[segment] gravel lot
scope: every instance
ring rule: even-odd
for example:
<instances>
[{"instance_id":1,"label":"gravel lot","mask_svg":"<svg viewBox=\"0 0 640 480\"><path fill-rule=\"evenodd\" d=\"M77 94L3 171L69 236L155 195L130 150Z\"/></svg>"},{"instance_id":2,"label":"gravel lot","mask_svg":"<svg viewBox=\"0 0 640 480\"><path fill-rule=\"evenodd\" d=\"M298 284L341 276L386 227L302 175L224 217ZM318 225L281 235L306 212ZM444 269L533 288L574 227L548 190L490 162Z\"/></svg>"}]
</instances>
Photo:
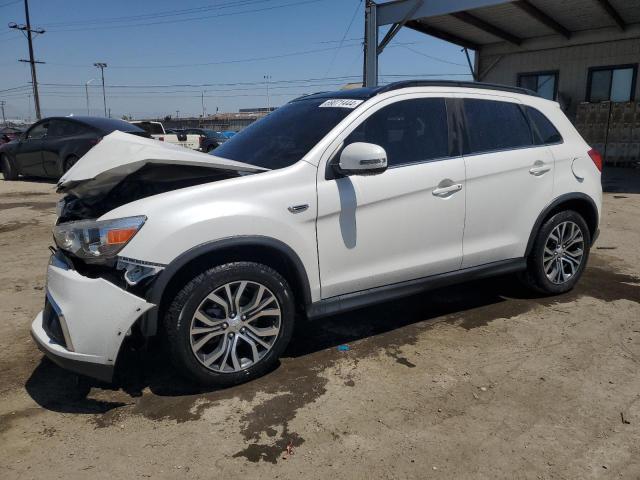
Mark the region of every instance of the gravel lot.
<instances>
[{"instance_id":1,"label":"gravel lot","mask_svg":"<svg viewBox=\"0 0 640 480\"><path fill-rule=\"evenodd\" d=\"M28 326L43 304L43 286L56 198L52 183L32 181L0 182L0 478L324 478L343 479L374 478L640 478L640 177L637 170L608 171L601 235L581 283L574 292L555 298L540 298L520 288L511 278L472 283L335 317L321 323L299 323L291 348L277 369L262 379L225 391L199 391L176 376L155 347L143 356L132 350L125 351L121 378L116 385L85 384L43 358L30 339ZM350 345L348 352L336 349L340 344Z\"/></svg>"}]
</instances>

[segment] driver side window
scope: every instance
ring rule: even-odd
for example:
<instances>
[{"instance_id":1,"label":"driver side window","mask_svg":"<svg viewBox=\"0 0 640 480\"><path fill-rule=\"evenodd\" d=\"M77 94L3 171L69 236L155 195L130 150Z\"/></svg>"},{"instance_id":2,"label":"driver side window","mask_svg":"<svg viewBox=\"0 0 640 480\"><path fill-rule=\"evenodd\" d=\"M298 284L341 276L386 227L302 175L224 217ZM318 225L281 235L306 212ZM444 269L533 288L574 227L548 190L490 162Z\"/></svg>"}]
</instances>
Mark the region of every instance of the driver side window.
<instances>
[{"instance_id":1,"label":"driver side window","mask_svg":"<svg viewBox=\"0 0 640 480\"><path fill-rule=\"evenodd\" d=\"M449 149L447 115L445 98L419 98L400 101L384 107L374 113L361 124L345 139L344 146L357 142L365 142L379 145L385 149L389 167L413 164L449 156Z\"/></svg>"},{"instance_id":2,"label":"driver side window","mask_svg":"<svg viewBox=\"0 0 640 480\"><path fill-rule=\"evenodd\" d=\"M44 138L47 134L49 122L44 122L37 125L30 129L27 135L27 139L40 139Z\"/></svg>"}]
</instances>

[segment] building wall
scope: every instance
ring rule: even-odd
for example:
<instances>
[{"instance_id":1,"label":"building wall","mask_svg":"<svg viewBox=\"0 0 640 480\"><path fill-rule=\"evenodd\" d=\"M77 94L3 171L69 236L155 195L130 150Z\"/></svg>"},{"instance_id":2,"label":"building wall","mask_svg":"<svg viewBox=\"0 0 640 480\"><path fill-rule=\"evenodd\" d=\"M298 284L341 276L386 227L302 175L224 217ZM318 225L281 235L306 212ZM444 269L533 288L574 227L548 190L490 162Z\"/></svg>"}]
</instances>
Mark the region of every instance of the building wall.
<instances>
[{"instance_id":1,"label":"building wall","mask_svg":"<svg viewBox=\"0 0 640 480\"><path fill-rule=\"evenodd\" d=\"M586 100L588 71L590 67L627 64L638 64L640 60L640 25L631 25L623 32L616 29L604 29L600 31L585 33L574 33L571 39L555 36L526 41L521 47L504 43L487 45L479 51L477 64L481 81L513 85L517 85L518 74L542 71L559 71L558 92L560 101L570 118L574 119L578 105ZM640 81L636 81L635 98L640 100Z\"/></svg>"},{"instance_id":2,"label":"building wall","mask_svg":"<svg viewBox=\"0 0 640 480\"><path fill-rule=\"evenodd\" d=\"M154 119L154 121L159 121L163 123L166 128L205 128L217 131L225 131L229 130L237 132L245 128L257 120L265 116L267 112L260 112L258 113L238 113L218 114L204 118L199 117L195 118L166 119Z\"/></svg>"}]
</instances>

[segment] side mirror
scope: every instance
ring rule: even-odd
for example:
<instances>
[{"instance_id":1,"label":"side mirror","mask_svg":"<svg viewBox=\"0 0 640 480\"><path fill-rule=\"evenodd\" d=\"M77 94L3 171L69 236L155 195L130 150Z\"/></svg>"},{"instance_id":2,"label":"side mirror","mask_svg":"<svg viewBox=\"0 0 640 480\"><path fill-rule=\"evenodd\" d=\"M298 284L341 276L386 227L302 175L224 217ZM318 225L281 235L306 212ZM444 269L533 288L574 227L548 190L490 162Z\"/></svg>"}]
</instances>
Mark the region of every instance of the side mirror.
<instances>
[{"instance_id":1,"label":"side mirror","mask_svg":"<svg viewBox=\"0 0 640 480\"><path fill-rule=\"evenodd\" d=\"M374 175L382 173L387 169L387 156L385 150L381 146L374 144L361 142L357 142L351 144L344 148L340 156L339 162L336 166L337 172L342 175Z\"/></svg>"}]
</instances>

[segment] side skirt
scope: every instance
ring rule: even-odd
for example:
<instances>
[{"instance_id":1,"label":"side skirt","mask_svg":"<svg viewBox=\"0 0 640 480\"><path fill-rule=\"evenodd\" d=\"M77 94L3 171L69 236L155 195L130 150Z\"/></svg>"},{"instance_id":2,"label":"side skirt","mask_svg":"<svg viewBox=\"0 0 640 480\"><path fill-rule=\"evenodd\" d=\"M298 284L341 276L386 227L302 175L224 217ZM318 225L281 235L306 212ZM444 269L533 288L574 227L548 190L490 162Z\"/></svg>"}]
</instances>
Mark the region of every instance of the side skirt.
<instances>
[{"instance_id":1,"label":"side skirt","mask_svg":"<svg viewBox=\"0 0 640 480\"><path fill-rule=\"evenodd\" d=\"M316 319L361 308L372 305L389 301L446 286L485 278L518 272L526 269L526 258L517 258L487 264L394 284L337 296L321 300L310 305L307 309L307 318Z\"/></svg>"}]
</instances>

